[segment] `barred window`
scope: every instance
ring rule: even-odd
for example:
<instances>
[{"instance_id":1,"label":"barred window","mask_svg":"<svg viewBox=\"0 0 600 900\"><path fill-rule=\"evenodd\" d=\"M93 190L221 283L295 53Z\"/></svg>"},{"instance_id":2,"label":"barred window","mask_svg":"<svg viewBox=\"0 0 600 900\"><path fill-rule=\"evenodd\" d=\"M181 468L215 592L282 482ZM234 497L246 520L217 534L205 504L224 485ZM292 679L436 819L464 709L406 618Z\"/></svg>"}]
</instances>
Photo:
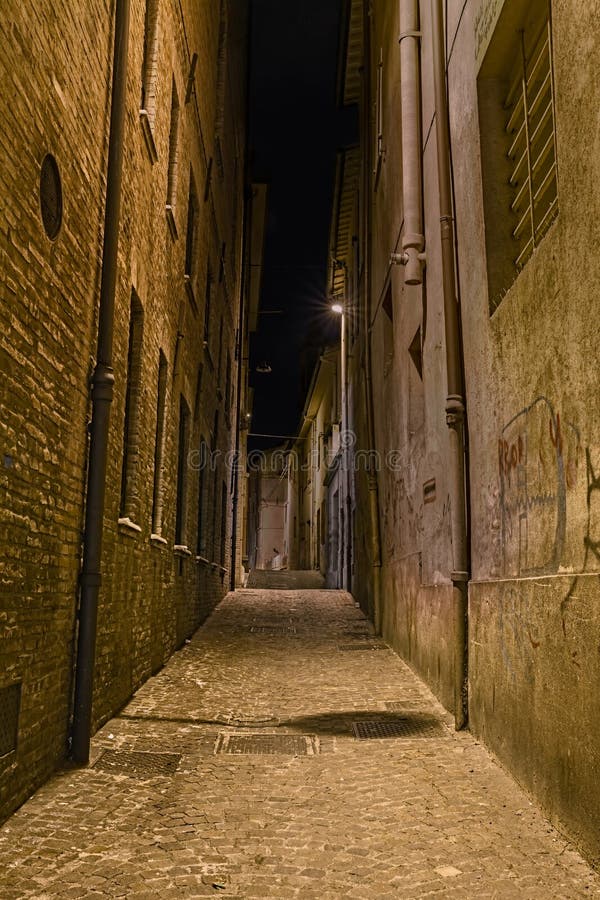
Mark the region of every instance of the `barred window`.
<instances>
[{"instance_id":1,"label":"barred window","mask_svg":"<svg viewBox=\"0 0 600 900\"><path fill-rule=\"evenodd\" d=\"M509 181L514 198L511 204L511 211L515 219L512 235L516 243L515 267L521 270L543 237L558 211L554 108L550 20L547 12L537 32L521 30L518 50L505 107L508 111L506 129L509 144L507 153L512 165Z\"/></svg>"},{"instance_id":2,"label":"barred window","mask_svg":"<svg viewBox=\"0 0 600 900\"><path fill-rule=\"evenodd\" d=\"M552 55L552 32L549 0L508 0L494 32L478 76L478 96L489 303L490 315L496 310L506 293L547 233L558 212L558 186Z\"/></svg>"}]
</instances>

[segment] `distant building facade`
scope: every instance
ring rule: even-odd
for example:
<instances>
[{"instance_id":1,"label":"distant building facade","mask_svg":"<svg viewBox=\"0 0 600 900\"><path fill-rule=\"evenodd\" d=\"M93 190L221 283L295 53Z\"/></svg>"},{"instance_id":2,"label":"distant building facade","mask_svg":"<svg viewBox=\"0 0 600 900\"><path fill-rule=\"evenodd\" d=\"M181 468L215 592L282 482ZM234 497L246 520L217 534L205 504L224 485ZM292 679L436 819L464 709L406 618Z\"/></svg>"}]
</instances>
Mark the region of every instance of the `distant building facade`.
<instances>
[{"instance_id":1,"label":"distant building facade","mask_svg":"<svg viewBox=\"0 0 600 900\"><path fill-rule=\"evenodd\" d=\"M355 468L356 511L353 520L353 592L389 641L427 681L460 722L468 712L470 726L590 857L598 861L600 793L594 767L600 748L597 688L599 669L597 496L600 412L595 373L598 360L596 314L600 264L596 250L599 221L597 110L599 86L590 79L600 47L591 4L484 0L442 3L348 0L339 102L360 105L361 133L350 235L336 211L338 290L354 316L347 315L348 360L356 445L370 462ZM449 146L444 135L446 86L449 106Z\"/></svg>"},{"instance_id":2,"label":"distant building facade","mask_svg":"<svg viewBox=\"0 0 600 900\"><path fill-rule=\"evenodd\" d=\"M324 349L316 364L303 411L297 440L289 450L288 481L287 542L290 569L320 570L328 587L342 587L342 575L344 552L344 473L342 461L341 424L341 378L339 345Z\"/></svg>"},{"instance_id":3,"label":"distant building facade","mask_svg":"<svg viewBox=\"0 0 600 900\"><path fill-rule=\"evenodd\" d=\"M246 4L229 1L173 5L161 0L131 0L127 34L124 128L120 148L112 145L110 119L114 23L106 5L95 3L8 2L2 25L0 154L5 201L0 212L1 420L3 462L0 479L2 542L0 685L0 816L12 812L69 752L74 687L78 679L77 639L80 574L90 445L90 380L98 370L97 345L108 159L112 153L123 153L111 341L114 394L111 405L102 521L96 522L103 539L93 682L92 730L107 720L195 629L228 589L232 533L232 476L226 459L234 445L244 197Z\"/></svg>"}]
</instances>

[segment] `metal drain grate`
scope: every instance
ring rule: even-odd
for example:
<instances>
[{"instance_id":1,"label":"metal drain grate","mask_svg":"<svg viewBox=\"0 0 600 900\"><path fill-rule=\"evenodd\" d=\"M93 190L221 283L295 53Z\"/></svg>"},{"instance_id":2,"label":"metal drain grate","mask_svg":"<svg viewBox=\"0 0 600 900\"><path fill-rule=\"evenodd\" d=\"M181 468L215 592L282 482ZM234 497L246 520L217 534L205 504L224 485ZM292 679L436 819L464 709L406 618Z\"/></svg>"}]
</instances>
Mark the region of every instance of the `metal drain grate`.
<instances>
[{"instance_id":1,"label":"metal drain grate","mask_svg":"<svg viewBox=\"0 0 600 900\"><path fill-rule=\"evenodd\" d=\"M337 646L340 651L360 651L383 650L388 650L390 649L387 644L383 643L369 642L362 642L347 644L341 644Z\"/></svg>"},{"instance_id":2,"label":"metal drain grate","mask_svg":"<svg viewBox=\"0 0 600 900\"><path fill-rule=\"evenodd\" d=\"M218 736L215 748L215 754L250 755L274 755L311 756L319 753L319 743L317 737L313 735L275 734L227 734L223 733Z\"/></svg>"},{"instance_id":3,"label":"metal drain grate","mask_svg":"<svg viewBox=\"0 0 600 900\"><path fill-rule=\"evenodd\" d=\"M0 757L6 756L16 750L18 735L18 724L21 694L21 683L15 683L0 689Z\"/></svg>"},{"instance_id":4,"label":"metal drain grate","mask_svg":"<svg viewBox=\"0 0 600 900\"><path fill-rule=\"evenodd\" d=\"M292 626L276 626L255 625L249 629L253 633L276 636L279 635L288 635L297 633L296 627Z\"/></svg>"},{"instance_id":5,"label":"metal drain grate","mask_svg":"<svg viewBox=\"0 0 600 900\"><path fill-rule=\"evenodd\" d=\"M101 769L105 771L139 777L169 776L175 774L182 755L169 753L157 753L142 751L105 750L94 764L94 768Z\"/></svg>"},{"instance_id":6,"label":"metal drain grate","mask_svg":"<svg viewBox=\"0 0 600 900\"><path fill-rule=\"evenodd\" d=\"M426 738L445 737L446 733L441 723L433 717L423 716L408 716L385 720L359 721L352 723L352 729L356 738L360 740L395 738Z\"/></svg>"}]
</instances>

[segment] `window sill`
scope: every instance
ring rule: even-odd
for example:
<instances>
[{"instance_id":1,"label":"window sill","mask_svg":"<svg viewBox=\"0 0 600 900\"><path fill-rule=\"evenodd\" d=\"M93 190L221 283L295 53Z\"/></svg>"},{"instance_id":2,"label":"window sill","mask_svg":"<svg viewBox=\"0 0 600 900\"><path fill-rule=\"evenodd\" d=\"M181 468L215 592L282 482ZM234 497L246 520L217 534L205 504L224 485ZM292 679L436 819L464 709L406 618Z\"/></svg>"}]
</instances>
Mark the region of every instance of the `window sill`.
<instances>
[{"instance_id":1,"label":"window sill","mask_svg":"<svg viewBox=\"0 0 600 900\"><path fill-rule=\"evenodd\" d=\"M203 565L203 566L208 567L212 564L210 562L207 558L200 555L197 555L195 558L196 562Z\"/></svg>"},{"instance_id":2,"label":"window sill","mask_svg":"<svg viewBox=\"0 0 600 900\"><path fill-rule=\"evenodd\" d=\"M195 315L198 316L198 309L191 277L187 272L184 276L184 282L187 294L191 305Z\"/></svg>"},{"instance_id":3,"label":"window sill","mask_svg":"<svg viewBox=\"0 0 600 900\"><path fill-rule=\"evenodd\" d=\"M118 528L120 533L130 537L136 537L140 535L142 531L141 527L135 523L128 517L120 517L118 520Z\"/></svg>"},{"instance_id":4,"label":"window sill","mask_svg":"<svg viewBox=\"0 0 600 900\"><path fill-rule=\"evenodd\" d=\"M158 159L158 155L153 135L148 112L146 109L140 109L139 113L141 126L150 160L153 165Z\"/></svg>"},{"instance_id":5,"label":"window sill","mask_svg":"<svg viewBox=\"0 0 600 900\"><path fill-rule=\"evenodd\" d=\"M160 535L152 533L150 537L150 544L158 549L165 549L168 543L167 540Z\"/></svg>"},{"instance_id":6,"label":"window sill","mask_svg":"<svg viewBox=\"0 0 600 900\"><path fill-rule=\"evenodd\" d=\"M178 240L178 233L175 220L173 206L170 204L166 204L165 210L167 222L172 236L173 240Z\"/></svg>"},{"instance_id":7,"label":"window sill","mask_svg":"<svg viewBox=\"0 0 600 900\"><path fill-rule=\"evenodd\" d=\"M191 550L185 545L174 545L173 548L174 555L184 558L188 558L192 556Z\"/></svg>"}]
</instances>

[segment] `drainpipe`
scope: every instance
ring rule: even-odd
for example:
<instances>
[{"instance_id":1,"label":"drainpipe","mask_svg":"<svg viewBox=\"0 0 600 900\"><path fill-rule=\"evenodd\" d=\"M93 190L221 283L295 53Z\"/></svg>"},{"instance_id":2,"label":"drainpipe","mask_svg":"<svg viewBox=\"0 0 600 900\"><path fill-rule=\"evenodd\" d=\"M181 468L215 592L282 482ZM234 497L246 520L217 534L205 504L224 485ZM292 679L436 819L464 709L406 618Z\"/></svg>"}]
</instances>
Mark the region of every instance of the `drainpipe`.
<instances>
[{"instance_id":1,"label":"drainpipe","mask_svg":"<svg viewBox=\"0 0 600 900\"><path fill-rule=\"evenodd\" d=\"M400 16L401 112L402 160L402 187L404 224L401 254L393 253L390 260L394 263L405 265L404 278L406 285L421 285L423 278L422 272L425 260L424 249L425 240L423 232L422 187L421 99L420 92L420 40L418 0L400 0L399 10Z\"/></svg>"},{"instance_id":2,"label":"drainpipe","mask_svg":"<svg viewBox=\"0 0 600 900\"><path fill-rule=\"evenodd\" d=\"M444 23L442 0L431 0L434 80L440 217L447 381L446 419L449 430L450 457L449 464L453 569L451 576L453 585L455 659L455 726L458 731L468 723L468 585L469 573L466 492L466 415L462 347L459 313L459 298L456 279L453 202L451 185L450 150Z\"/></svg>"},{"instance_id":3,"label":"drainpipe","mask_svg":"<svg viewBox=\"0 0 600 900\"><path fill-rule=\"evenodd\" d=\"M96 361L92 382L92 404L82 568L80 579L80 596L71 755L75 762L84 765L88 763L91 732L93 689L99 587L101 583L101 563L110 409L113 396L114 376L112 365L112 353L120 210L124 128L126 101L130 0L116 0L114 51L105 215Z\"/></svg>"},{"instance_id":4,"label":"drainpipe","mask_svg":"<svg viewBox=\"0 0 600 900\"><path fill-rule=\"evenodd\" d=\"M364 368L368 445L369 451L375 451L375 435L372 380L371 329L370 255L372 242L371 225L371 143L369 139L369 120L371 83L370 72L370 16L369 12L370 0L364 0L363 5L364 74L363 91L363 141L364 153L363 188L364 247L363 278L363 326L365 345L365 361ZM373 607L374 627L376 634L381 634L382 627L381 576L381 547L377 467L373 465L369 452L367 467L373 597Z\"/></svg>"}]
</instances>

